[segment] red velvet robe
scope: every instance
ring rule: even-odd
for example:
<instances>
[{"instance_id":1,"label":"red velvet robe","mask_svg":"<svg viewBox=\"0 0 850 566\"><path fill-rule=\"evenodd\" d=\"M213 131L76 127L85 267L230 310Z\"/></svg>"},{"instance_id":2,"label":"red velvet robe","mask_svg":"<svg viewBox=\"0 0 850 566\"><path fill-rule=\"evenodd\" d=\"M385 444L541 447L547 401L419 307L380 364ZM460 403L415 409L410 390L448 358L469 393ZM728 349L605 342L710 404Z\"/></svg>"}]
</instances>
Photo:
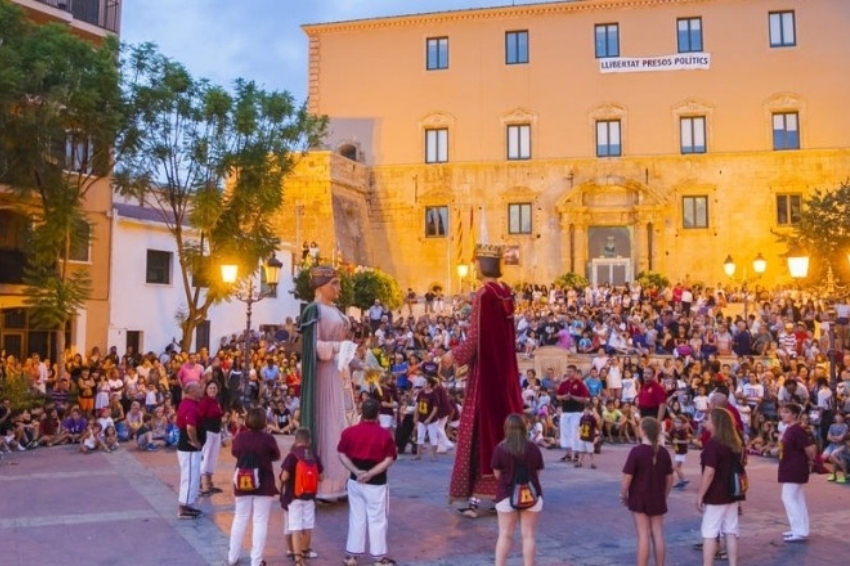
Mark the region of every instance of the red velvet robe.
<instances>
[{"instance_id":1,"label":"red velvet robe","mask_svg":"<svg viewBox=\"0 0 850 566\"><path fill-rule=\"evenodd\" d=\"M510 287L498 282L487 282L476 292L473 302L467 340L451 351L457 365L469 365L464 402L459 426L455 460L451 478L449 500L466 500L472 497L491 499L495 498L497 482L490 464L495 446L503 439L504 421L509 414L523 412L516 349L513 296Z\"/></svg>"}]
</instances>

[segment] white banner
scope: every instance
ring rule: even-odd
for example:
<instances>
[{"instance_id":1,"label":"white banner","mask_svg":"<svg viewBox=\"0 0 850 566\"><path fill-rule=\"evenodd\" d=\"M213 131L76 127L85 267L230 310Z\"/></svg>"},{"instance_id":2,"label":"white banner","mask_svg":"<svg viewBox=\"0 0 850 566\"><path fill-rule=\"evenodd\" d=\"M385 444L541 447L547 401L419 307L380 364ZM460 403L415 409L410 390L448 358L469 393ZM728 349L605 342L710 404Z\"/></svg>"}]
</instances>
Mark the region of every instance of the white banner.
<instances>
[{"instance_id":1,"label":"white banner","mask_svg":"<svg viewBox=\"0 0 850 566\"><path fill-rule=\"evenodd\" d=\"M645 72L687 70L706 70L710 68L711 57L709 53L690 53L653 57L629 58L622 57L612 58L603 58L599 60L600 73L607 73Z\"/></svg>"}]
</instances>

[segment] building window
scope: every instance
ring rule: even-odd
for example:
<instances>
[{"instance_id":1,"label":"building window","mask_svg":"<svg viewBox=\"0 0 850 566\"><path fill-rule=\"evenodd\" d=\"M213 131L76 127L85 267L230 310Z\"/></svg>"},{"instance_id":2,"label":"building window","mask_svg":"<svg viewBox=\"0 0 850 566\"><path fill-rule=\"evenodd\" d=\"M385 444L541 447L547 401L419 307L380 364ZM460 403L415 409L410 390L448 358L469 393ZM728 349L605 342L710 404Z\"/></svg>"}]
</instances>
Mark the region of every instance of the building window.
<instances>
[{"instance_id":1,"label":"building window","mask_svg":"<svg viewBox=\"0 0 850 566\"><path fill-rule=\"evenodd\" d=\"M781 12L770 12L769 17L770 47L788 47L796 45L795 21L795 11L783 11Z\"/></svg>"},{"instance_id":2,"label":"building window","mask_svg":"<svg viewBox=\"0 0 850 566\"><path fill-rule=\"evenodd\" d=\"M783 113L774 113L772 118L773 120L773 150L791 150L800 148L799 131L799 118L797 112L785 112Z\"/></svg>"},{"instance_id":3,"label":"building window","mask_svg":"<svg viewBox=\"0 0 850 566\"><path fill-rule=\"evenodd\" d=\"M428 38L426 42L426 66L427 70L437 70L448 69L449 65L449 41L448 37L441 37L437 38Z\"/></svg>"},{"instance_id":4,"label":"building window","mask_svg":"<svg viewBox=\"0 0 850 566\"><path fill-rule=\"evenodd\" d=\"M508 230L509 234L531 234L532 230L532 209L530 203L514 203L508 205Z\"/></svg>"},{"instance_id":5,"label":"building window","mask_svg":"<svg viewBox=\"0 0 850 566\"><path fill-rule=\"evenodd\" d=\"M622 154L621 147L621 124L620 120L605 120L601 121L597 121L596 143L597 151L596 150L597 157L604 157L619 156Z\"/></svg>"},{"instance_id":6,"label":"building window","mask_svg":"<svg viewBox=\"0 0 850 566\"><path fill-rule=\"evenodd\" d=\"M677 33L678 53L701 52L703 49L703 44L701 18L698 17L694 18L685 18L677 20Z\"/></svg>"},{"instance_id":7,"label":"building window","mask_svg":"<svg viewBox=\"0 0 850 566\"><path fill-rule=\"evenodd\" d=\"M706 140L705 117L699 116L693 117L682 117L680 120L681 154L706 153Z\"/></svg>"},{"instance_id":8,"label":"building window","mask_svg":"<svg viewBox=\"0 0 850 566\"><path fill-rule=\"evenodd\" d=\"M447 237L448 215L448 206L435 206L433 207L426 207L425 212L425 237Z\"/></svg>"},{"instance_id":9,"label":"building window","mask_svg":"<svg viewBox=\"0 0 850 566\"><path fill-rule=\"evenodd\" d=\"M71 234L68 261L86 262L90 261L90 251L91 227L89 223L84 220L81 220L75 224L73 233Z\"/></svg>"},{"instance_id":10,"label":"building window","mask_svg":"<svg viewBox=\"0 0 850 566\"><path fill-rule=\"evenodd\" d=\"M777 225L794 225L799 223L801 219L802 196L799 194L781 194L776 196L777 214Z\"/></svg>"},{"instance_id":11,"label":"building window","mask_svg":"<svg viewBox=\"0 0 850 566\"><path fill-rule=\"evenodd\" d=\"M167 285L171 283L172 252L148 249L147 252L146 277L146 283Z\"/></svg>"},{"instance_id":12,"label":"building window","mask_svg":"<svg viewBox=\"0 0 850 566\"><path fill-rule=\"evenodd\" d=\"M510 65L517 64L527 64L529 61L529 38L527 29L522 31L514 31L506 32L506 64Z\"/></svg>"},{"instance_id":13,"label":"building window","mask_svg":"<svg viewBox=\"0 0 850 566\"><path fill-rule=\"evenodd\" d=\"M687 196L683 198L683 227L687 229L696 228L708 228L708 196Z\"/></svg>"},{"instance_id":14,"label":"building window","mask_svg":"<svg viewBox=\"0 0 850 566\"><path fill-rule=\"evenodd\" d=\"M425 131L426 152L425 159L426 163L444 163L448 161L448 129L442 128L440 129L429 129Z\"/></svg>"},{"instance_id":15,"label":"building window","mask_svg":"<svg viewBox=\"0 0 850 566\"><path fill-rule=\"evenodd\" d=\"M522 125L511 125L507 126L507 158L510 160L525 160L530 159L531 155L530 146L530 125L526 124Z\"/></svg>"},{"instance_id":16,"label":"building window","mask_svg":"<svg viewBox=\"0 0 850 566\"><path fill-rule=\"evenodd\" d=\"M93 172L93 159L94 151L93 144L90 138L86 137L81 137L73 133L68 133L65 141L64 162L64 170L89 175Z\"/></svg>"},{"instance_id":17,"label":"building window","mask_svg":"<svg viewBox=\"0 0 850 566\"><path fill-rule=\"evenodd\" d=\"M600 24L595 26L595 48L596 58L604 58L619 57L619 37L618 24Z\"/></svg>"}]
</instances>

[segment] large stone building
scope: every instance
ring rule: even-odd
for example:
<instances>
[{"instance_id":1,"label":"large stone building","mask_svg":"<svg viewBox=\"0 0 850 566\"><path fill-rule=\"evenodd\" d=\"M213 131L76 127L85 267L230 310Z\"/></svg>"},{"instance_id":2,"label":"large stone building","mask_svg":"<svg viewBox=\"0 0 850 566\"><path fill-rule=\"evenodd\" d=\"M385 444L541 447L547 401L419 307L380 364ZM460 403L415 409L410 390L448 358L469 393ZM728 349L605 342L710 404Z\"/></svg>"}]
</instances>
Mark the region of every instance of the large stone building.
<instances>
[{"instance_id":1,"label":"large stone building","mask_svg":"<svg viewBox=\"0 0 850 566\"><path fill-rule=\"evenodd\" d=\"M298 243L315 240L323 250L339 249L345 259L381 267L418 291L435 282L450 290L459 288L457 265L470 262L471 246L484 220L490 241L509 245L512 265L505 267L508 280L547 283L569 270L599 281L622 281L648 269L674 278L715 283L723 280L723 259L730 253L741 266L761 252L768 261L766 279L779 282L789 277L775 233L790 229L799 218L802 199L813 189L834 187L850 175L850 114L843 107L850 98L850 43L840 40L850 28L850 3L840 0L584 0L419 14L302 26L309 40L309 109L331 117L326 150L310 153L286 187L289 216L281 221L283 239Z\"/></svg>"},{"instance_id":2,"label":"large stone building","mask_svg":"<svg viewBox=\"0 0 850 566\"><path fill-rule=\"evenodd\" d=\"M19 358L34 352L53 358L55 329L39 327L30 316L30 310L25 305L23 274L27 259L27 240L33 222L39 221L40 212L36 203L22 201L11 193L7 187L0 186L0 349ZM89 244L77 246L72 250L72 269L88 268L93 290L85 307L67 328L66 343L81 350L88 345L106 346L109 319L110 269L112 191L108 178L93 179L84 204L88 224ZM30 18L39 23L57 22L66 25L79 36L95 43L119 33L120 13L120 2L116 0L11 0L25 9ZM73 175L81 148L65 143L65 155L60 155Z\"/></svg>"}]
</instances>

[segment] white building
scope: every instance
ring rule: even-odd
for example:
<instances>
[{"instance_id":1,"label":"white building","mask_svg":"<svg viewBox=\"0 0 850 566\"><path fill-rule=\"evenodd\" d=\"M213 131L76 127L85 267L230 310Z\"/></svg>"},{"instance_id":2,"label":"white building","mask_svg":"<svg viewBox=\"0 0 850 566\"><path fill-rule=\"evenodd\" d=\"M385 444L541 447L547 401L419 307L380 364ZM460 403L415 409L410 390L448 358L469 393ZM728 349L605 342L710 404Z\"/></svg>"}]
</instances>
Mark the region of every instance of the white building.
<instances>
[{"instance_id":1,"label":"white building","mask_svg":"<svg viewBox=\"0 0 850 566\"><path fill-rule=\"evenodd\" d=\"M116 346L121 354L129 344L141 352L153 351L159 353L175 339L179 342L181 334L176 315L187 307L180 279L176 245L173 237L155 209L124 203L113 203L111 262L109 346ZM285 244L276 256L283 263L276 297L269 297L253 304L252 329L257 330L263 325L281 325L287 317L295 317L299 312L299 303L290 292L293 287L293 255L290 247ZM206 345L214 354L222 337L244 332L246 321L246 305L237 299L211 306L207 323L197 328L191 347L192 352Z\"/></svg>"}]
</instances>

